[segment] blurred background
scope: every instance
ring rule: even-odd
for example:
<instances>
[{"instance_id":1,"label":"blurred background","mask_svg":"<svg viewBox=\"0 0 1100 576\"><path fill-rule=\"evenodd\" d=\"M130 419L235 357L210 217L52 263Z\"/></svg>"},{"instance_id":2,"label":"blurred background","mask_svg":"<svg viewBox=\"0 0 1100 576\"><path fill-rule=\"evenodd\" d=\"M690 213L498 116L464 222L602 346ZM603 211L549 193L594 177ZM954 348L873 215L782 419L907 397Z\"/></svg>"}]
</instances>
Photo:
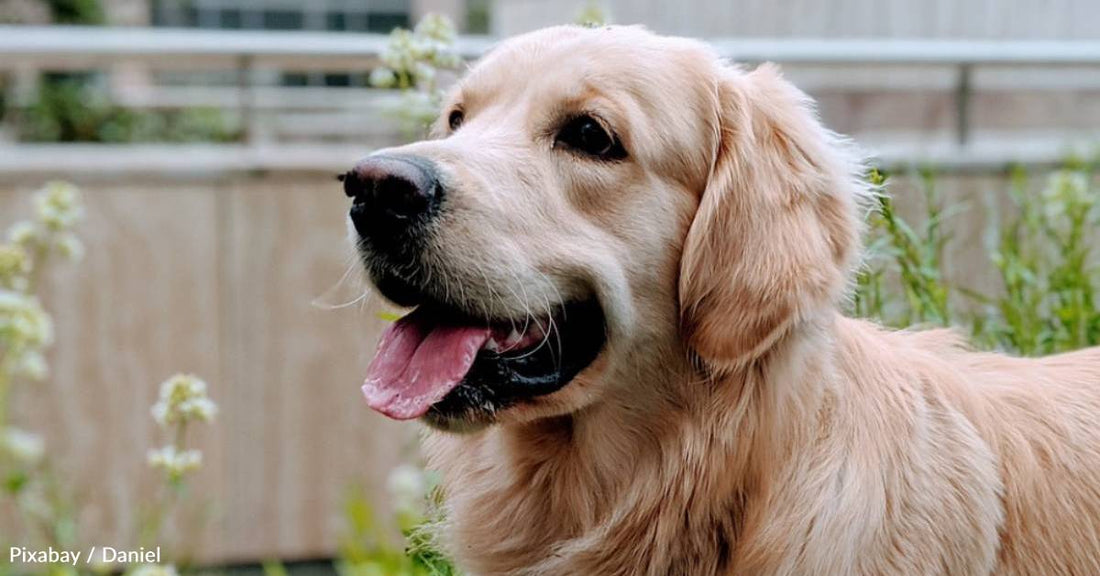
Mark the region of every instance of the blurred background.
<instances>
[{"instance_id":1,"label":"blurred background","mask_svg":"<svg viewBox=\"0 0 1100 576\"><path fill-rule=\"evenodd\" d=\"M655 0L0 0L0 226L37 221L69 257L71 233L83 243L81 260L52 261L33 288L53 318L52 346L42 345L49 375L10 389L8 428L32 431L58 489L43 488L49 514L65 514L63 526L48 520L44 538L25 516L28 475L5 480L12 499L0 507L0 543L136 545L165 488L148 456L174 428L150 416L161 382L179 370L202 376L218 417L188 431L187 446L202 452L202 466L187 470L187 504L176 505L162 537L196 566L253 565L268 560L323 560L367 554L355 538L397 542L402 510L396 493L431 481L397 465L416 460L414 429L383 421L361 404L358 387L386 318L364 290L343 236L346 199L334 177L372 150L418 137L441 89L498 39L552 24L591 21L646 25L657 32L705 38L726 56L748 64L778 61L790 79L817 99L825 125L854 137L886 174L900 214L922 222L908 242L926 244L936 281L960 289L949 297L954 310L989 310L1013 285L1004 263L1003 223L1020 212L1020 202L1051 188L1047 174L1070 165L1093 196L1100 127L1100 3L1091 0L686 0L672 3ZM415 34L390 37L391 30L412 28L429 14L443 16ZM168 470L170 494L181 493L182 475ZM1087 317L1085 339L1100 333L1100 318ZM83 213L57 225L54 210ZM57 179L76 188L42 187ZM949 234L937 227L950 214Z\"/></svg>"}]
</instances>

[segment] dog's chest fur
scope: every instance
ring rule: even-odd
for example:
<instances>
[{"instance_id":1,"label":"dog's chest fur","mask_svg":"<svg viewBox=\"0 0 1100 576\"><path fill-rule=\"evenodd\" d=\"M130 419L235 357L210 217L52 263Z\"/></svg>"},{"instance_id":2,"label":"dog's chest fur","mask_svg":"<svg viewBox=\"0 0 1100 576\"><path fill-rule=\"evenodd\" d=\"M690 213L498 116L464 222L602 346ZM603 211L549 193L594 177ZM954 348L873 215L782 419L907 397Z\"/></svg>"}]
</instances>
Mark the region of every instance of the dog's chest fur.
<instances>
[{"instance_id":1,"label":"dog's chest fur","mask_svg":"<svg viewBox=\"0 0 1100 576\"><path fill-rule=\"evenodd\" d=\"M699 445L693 453L681 441L657 442L651 446L620 446L608 441L595 456L579 450L568 422L546 423L524 431L490 432L476 440L434 436L427 443L430 462L443 464L449 486L459 481L463 488L448 493L451 544L465 566L476 575L596 574L605 575L713 575L729 573L738 534L740 491L726 467L703 459L714 459L719 452ZM677 456L678 462L662 461Z\"/></svg>"},{"instance_id":2,"label":"dog's chest fur","mask_svg":"<svg viewBox=\"0 0 1100 576\"><path fill-rule=\"evenodd\" d=\"M430 433L424 444L430 467L444 472L451 549L472 576L526 576L568 574L623 576L722 576L736 574L988 574L995 561L1000 509L993 456L964 417L934 388L917 381L905 386L832 378L838 367L829 361L801 363L797 372L760 374L735 383L689 382L694 399L670 394L644 414L607 404L599 415L590 413L526 425L496 426L471 437Z\"/></svg>"}]
</instances>

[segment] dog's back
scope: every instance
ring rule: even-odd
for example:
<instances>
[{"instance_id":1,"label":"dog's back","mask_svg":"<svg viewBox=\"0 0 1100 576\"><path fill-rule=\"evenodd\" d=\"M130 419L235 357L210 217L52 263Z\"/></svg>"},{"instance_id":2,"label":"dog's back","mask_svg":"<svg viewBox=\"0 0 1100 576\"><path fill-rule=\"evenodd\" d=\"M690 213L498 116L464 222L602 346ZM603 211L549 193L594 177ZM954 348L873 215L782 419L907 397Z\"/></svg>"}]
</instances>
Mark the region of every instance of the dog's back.
<instances>
[{"instance_id":1,"label":"dog's back","mask_svg":"<svg viewBox=\"0 0 1100 576\"><path fill-rule=\"evenodd\" d=\"M964 481L944 484L939 513L944 520L957 516L952 505L967 510L976 529L987 531L992 521L996 523L996 566L991 573L1000 575L1069 574L1100 574L1100 347L1038 359L1027 359L967 350L958 337L947 330L885 333L858 321L842 321L845 348L858 350L847 357L858 366L850 372L858 379L876 372L875 364L896 381L885 385L923 396L918 411L907 414L922 433L927 432L933 440L925 445L929 453L914 455L929 467L940 466L939 479L955 477ZM971 425L983 445L968 446L967 424ZM992 463L993 485L979 480ZM993 461L983 463L982 450L987 447ZM941 532L953 523L941 520L937 530ZM987 498L990 487L998 497L994 501Z\"/></svg>"},{"instance_id":2,"label":"dog's back","mask_svg":"<svg viewBox=\"0 0 1100 576\"><path fill-rule=\"evenodd\" d=\"M1006 358L993 355L966 356L973 362L971 385L988 405L988 412L973 417L999 459L1004 492L1004 526L1001 532L1000 574L1100 574L1100 385L1100 348L1089 349L1035 360Z\"/></svg>"}]
</instances>

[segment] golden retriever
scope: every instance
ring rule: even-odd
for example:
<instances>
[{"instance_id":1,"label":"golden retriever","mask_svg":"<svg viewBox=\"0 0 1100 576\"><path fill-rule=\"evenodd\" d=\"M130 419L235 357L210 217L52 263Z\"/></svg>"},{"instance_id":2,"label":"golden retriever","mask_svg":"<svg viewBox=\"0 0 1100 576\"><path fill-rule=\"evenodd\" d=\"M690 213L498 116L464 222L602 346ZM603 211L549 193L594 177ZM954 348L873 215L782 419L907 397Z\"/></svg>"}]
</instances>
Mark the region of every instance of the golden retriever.
<instances>
[{"instance_id":1,"label":"golden retriever","mask_svg":"<svg viewBox=\"0 0 1100 576\"><path fill-rule=\"evenodd\" d=\"M704 44L629 27L556 27L510 39L486 55L452 91L429 140L373 153L344 176L344 190L353 199L349 222L364 265L378 291L399 305L418 308L386 331L362 389L370 406L390 417L428 422L424 445L430 467L441 471L449 514L447 539L462 568L475 575L1100 575L1100 348L1036 360L970 351L951 331L890 331L838 312L858 260L865 189L855 153L817 121L809 100L768 64L750 71L721 62Z\"/></svg>"}]
</instances>

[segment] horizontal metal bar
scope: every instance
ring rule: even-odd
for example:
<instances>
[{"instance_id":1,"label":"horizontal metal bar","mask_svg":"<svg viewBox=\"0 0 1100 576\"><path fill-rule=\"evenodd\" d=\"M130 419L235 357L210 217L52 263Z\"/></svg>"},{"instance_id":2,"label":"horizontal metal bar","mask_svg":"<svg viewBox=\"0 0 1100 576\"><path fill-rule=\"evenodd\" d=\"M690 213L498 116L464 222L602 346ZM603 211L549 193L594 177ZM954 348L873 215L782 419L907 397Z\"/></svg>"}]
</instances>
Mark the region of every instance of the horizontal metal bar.
<instances>
[{"instance_id":1,"label":"horizontal metal bar","mask_svg":"<svg viewBox=\"0 0 1100 576\"><path fill-rule=\"evenodd\" d=\"M1100 65L1100 41L1008 41L910 40L884 39L874 40L771 39L733 40L715 39L709 41L721 55L740 61L821 64L964 65Z\"/></svg>"},{"instance_id":2,"label":"horizontal metal bar","mask_svg":"<svg viewBox=\"0 0 1100 576\"><path fill-rule=\"evenodd\" d=\"M255 146L236 144L25 144L0 146L0 182L24 178L57 177L104 178L142 176L157 178L203 178L254 172L316 172L337 174L371 151L368 146L349 143L310 143L306 144L266 144ZM1073 153L1090 157L1097 152L1086 139L1073 144L1064 138L1035 136L1015 137L1010 134L989 134L974 138L965 146L958 146L948 134L931 142L902 142L900 138L859 138L872 164L889 169L898 169L925 166L948 172L991 172L1003 170L1014 164L1036 167L1057 166Z\"/></svg>"},{"instance_id":3,"label":"horizontal metal bar","mask_svg":"<svg viewBox=\"0 0 1100 576\"><path fill-rule=\"evenodd\" d=\"M48 57L74 55L83 57L96 56L130 57L229 56L320 58L370 56L380 54L386 48L388 36L376 34L327 33L302 31L237 31L192 29L53 26L0 26L0 54L34 57ZM471 58L479 56L492 44L492 40L484 37L462 37L456 43L456 50L463 57Z\"/></svg>"},{"instance_id":4,"label":"horizontal metal bar","mask_svg":"<svg viewBox=\"0 0 1100 576\"><path fill-rule=\"evenodd\" d=\"M327 33L300 31L240 31L152 28L0 26L0 56L18 56L24 64L28 60L65 58L162 59L184 57L207 58L248 56L268 60L292 60L361 58L378 55L386 48L387 36L377 34ZM722 56L741 61L813 64L1038 65L1100 65L1100 41L983 41L869 39L857 40L807 39L738 39L716 38L708 40ZM460 36L456 43L456 50L463 58L474 59L486 51L498 40L482 36Z\"/></svg>"}]
</instances>

